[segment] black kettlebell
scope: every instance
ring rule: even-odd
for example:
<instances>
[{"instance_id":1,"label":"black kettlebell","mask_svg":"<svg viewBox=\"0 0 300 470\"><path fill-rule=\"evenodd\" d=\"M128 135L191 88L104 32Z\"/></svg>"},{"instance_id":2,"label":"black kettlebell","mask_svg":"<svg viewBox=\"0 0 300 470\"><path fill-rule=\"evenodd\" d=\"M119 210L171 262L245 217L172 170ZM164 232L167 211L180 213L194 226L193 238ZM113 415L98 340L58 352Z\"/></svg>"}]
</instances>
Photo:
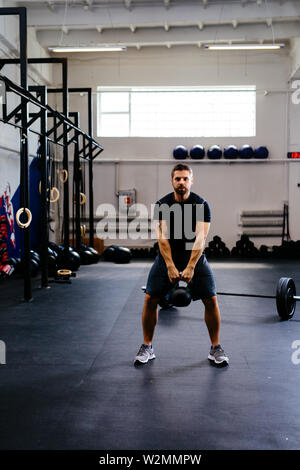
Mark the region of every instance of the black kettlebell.
<instances>
[{"instance_id":1,"label":"black kettlebell","mask_svg":"<svg viewBox=\"0 0 300 470\"><path fill-rule=\"evenodd\" d=\"M169 296L168 297L168 302L173 305L179 307L183 307L187 306L191 303L192 299L191 293L187 283L185 281L179 281L172 289ZM181 282L182 282L186 285L180 285Z\"/></svg>"}]
</instances>

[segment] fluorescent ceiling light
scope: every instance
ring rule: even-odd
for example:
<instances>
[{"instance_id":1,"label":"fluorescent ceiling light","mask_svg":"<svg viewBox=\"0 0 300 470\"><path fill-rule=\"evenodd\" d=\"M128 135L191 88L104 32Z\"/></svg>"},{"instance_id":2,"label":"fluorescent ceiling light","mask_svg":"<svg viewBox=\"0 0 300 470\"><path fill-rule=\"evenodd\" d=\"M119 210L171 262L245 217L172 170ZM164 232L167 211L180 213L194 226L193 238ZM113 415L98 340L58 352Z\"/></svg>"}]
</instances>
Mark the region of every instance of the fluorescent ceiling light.
<instances>
[{"instance_id":1,"label":"fluorescent ceiling light","mask_svg":"<svg viewBox=\"0 0 300 470\"><path fill-rule=\"evenodd\" d=\"M56 46L50 47L47 49L51 52L61 53L62 51L63 53L70 52L105 52L120 51L124 51L127 49L126 46L120 45L122 46Z\"/></svg>"},{"instance_id":2,"label":"fluorescent ceiling light","mask_svg":"<svg viewBox=\"0 0 300 470\"><path fill-rule=\"evenodd\" d=\"M210 45L205 45L204 47L205 49L216 50L276 50L280 49L284 47L284 44L212 44Z\"/></svg>"}]
</instances>

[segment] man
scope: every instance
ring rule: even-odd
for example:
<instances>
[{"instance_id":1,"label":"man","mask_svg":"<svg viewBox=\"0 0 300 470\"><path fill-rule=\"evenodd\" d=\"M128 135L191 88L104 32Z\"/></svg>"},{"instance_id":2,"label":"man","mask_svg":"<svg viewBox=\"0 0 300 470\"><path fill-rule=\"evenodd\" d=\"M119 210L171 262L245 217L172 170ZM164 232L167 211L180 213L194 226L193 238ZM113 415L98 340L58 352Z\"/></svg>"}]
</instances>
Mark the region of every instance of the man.
<instances>
[{"instance_id":1,"label":"man","mask_svg":"<svg viewBox=\"0 0 300 470\"><path fill-rule=\"evenodd\" d=\"M193 300L201 299L205 307L205 321L211 342L211 347L208 358L214 364L220 366L228 365L229 359L220 345L219 337L220 327L220 313L217 299L214 279L212 271L203 252L210 225L211 217L210 208L207 202L197 194L190 191L193 183L193 175L192 170L188 165L179 163L172 169L171 181L174 191L161 198L156 204L154 212L154 220L158 221L156 225L159 253L150 271L147 282L145 300L142 316L142 322L144 338L144 342L141 346L135 359L135 365L144 364L155 358L152 342L158 318L158 311L157 306L160 300L170 289L175 282L182 280L188 283Z\"/></svg>"}]
</instances>

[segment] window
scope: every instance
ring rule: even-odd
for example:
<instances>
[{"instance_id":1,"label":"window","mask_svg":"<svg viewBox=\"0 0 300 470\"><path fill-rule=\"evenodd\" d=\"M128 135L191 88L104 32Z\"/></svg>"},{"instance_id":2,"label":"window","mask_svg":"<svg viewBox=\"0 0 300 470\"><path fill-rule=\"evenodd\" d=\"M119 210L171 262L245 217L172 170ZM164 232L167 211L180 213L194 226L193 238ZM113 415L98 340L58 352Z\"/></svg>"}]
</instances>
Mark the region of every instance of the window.
<instances>
[{"instance_id":1,"label":"window","mask_svg":"<svg viewBox=\"0 0 300 470\"><path fill-rule=\"evenodd\" d=\"M143 87L119 88L98 87L98 119L97 134L101 137L236 137L250 137L255 136L256 126L256 86L234 87L228 87L154 88Z\"/></svg>"}]
</instances>

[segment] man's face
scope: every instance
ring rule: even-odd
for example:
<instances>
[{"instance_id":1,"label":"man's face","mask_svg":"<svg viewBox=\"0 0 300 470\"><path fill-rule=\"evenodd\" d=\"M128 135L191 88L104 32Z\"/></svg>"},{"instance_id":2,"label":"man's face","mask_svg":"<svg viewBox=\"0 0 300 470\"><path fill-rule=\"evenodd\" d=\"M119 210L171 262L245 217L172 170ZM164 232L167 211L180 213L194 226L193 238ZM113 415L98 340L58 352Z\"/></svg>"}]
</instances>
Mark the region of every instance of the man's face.
<instances>
[{"instance_id":1,"label":"man's face","mask_svg":"<svg viewBox=\"0 0 300 470\"><path fill-rule=\"evenodd\" d=\"M171 182L175 192L180 196L182 197L186 194L190 192L190 189L193 182L193 178L189 172L188 170L177 170L178 171L175 171L172 180L171 178Z\"/></svg>"}]
</instances>

